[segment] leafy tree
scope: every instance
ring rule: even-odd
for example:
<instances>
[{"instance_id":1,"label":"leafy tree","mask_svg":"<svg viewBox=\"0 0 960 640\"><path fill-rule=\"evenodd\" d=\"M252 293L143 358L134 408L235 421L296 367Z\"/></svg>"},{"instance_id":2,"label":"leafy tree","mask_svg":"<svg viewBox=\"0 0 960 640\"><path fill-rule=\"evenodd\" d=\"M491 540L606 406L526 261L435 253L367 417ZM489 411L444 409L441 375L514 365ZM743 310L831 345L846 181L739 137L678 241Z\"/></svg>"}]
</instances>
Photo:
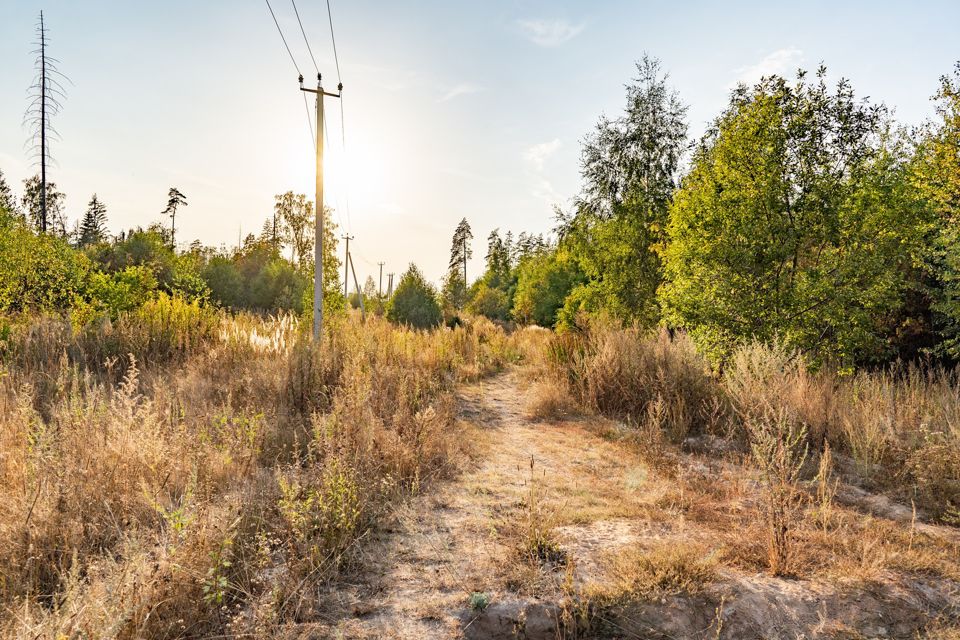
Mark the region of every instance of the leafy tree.
<instances>
[{"instance_id":1,"label":"leafy tree","mask_svg":"<svg viewBox=\"0 0 960 640\"><path fill-rule=\"evenodd\" d=\"M19 211L15 197L3 174L2 170L0 170L0 211L7 211L9 214L18 215Z\"/></svg>"},{"instance_id":2,"label":"leafy tree","mask_svg":"<svg viewBox=\"0 0 960 640\"><path fill-rule=\"evenodd\" d=\"M106 206L93 194L86 211L81 221L79 231L79 236L77 242L78 246L83 247L89 246L103 241L106 237Z\"/></svg>"},{"instance_id":3,"label":"leafy tree","mask_svg":"<svg viewBox=\"0 0 960 640\"><path fill-rule=\"evenodd\" d=\"M511 306L511 300L509 294L503 289L492 287L484 280L479 280L474 286L470 301L467 307L470 312L496 320L505 320L509 317Z\"/></svg>"},{"instance_id":4,"label":"leafy tree","mask_svg":"<svg viewBox=\"0 0 960 640\"><path fill-rule=\"evenodd\" d=\"M425 278L419 269L412 262L408 269L402 276L394 294L388 303L386 315L390 321L420 329L432 328L440 325L443 318L442 312L437 300L437 295L435 289Z\"/></svg>"},{"instance_id":5,"label":"leafy tree","mask_svg":"<svg viewBox=\"0 0 960 640\"><path fill-rule=\"evenodd\" d=\"M886 338L875 320L897 309L907 285L906 273L918 254L926 219L904 176L904 147L889 130L884 108L856 100L848 82L840 81L833 92L825 84L826 69L820 68L812 84L801 71L795 84L778 77L765 78L753 88L741 86L732 95L730 105L705 136L694 155L692 171L685 178L670 210L669 243L665 250L666 281L660 292L668 323L688 329L700 347L715 359L723 359L737 343L753 339L768 341L778 337L819 360L832 359L847 365L884 354Z\"/></svg>"},{"instance_id":6,"label":"leafy tree","mask_svg":"<svg viewBox=\"0 0 960 640\"><path fill-rule=\"evenodd\" d=\"M657 59L646 56L637 65L638 76L627 88L627 103L624 115L614 120L602 118L593 134L586 139L582 154L583 195L577 203L574 215L562 219L560 233L567 252L587 277L567 302L569 316L580 310L603 309L624 320L635 320L650 326L659 320L656 291L662 280L662 266L656 247L662 242L680 159L686 148L686 107L670 87Z\"/></svg>"},{"instance_id":7,"label":"leafy tree","mask_svg":"<svg viewBox=\"0 0 960 640\"><path fill-rule=\"evenodd\" d=\"M296 194L289 191L275 197L275 207L274 222L275 232L279 218L279 226L280 238L290 243L291 247L291 261L304 266L312 260L313 256L312 250L314 242L314 222L313 203L303 194Z\"/></svg>"},{"instance_id":8,"label":"leafy tree","mask_svg":"<svg viewBox=\"0 0 960 640\"><path fill-rule=\"evenodd\" d=\"M186 198L176 187L171 187L168 191L168 200L167 205L162 213L169 216L171 220L170 243L175 250L175 218L178 207L188 206Z\"/></svg>"},{"instance_id":9,"label":"leafy tree","mask_svg":"<svg viewBox=\"0 0 960 640\"><path fill-rule=\"evenodd\" d=\"M37 234L17 220L10 220L0 231L0 311L11 312L65 310L86 294L86 285L90 268L89 259L74 250L63 239L51 234Z\"/></svg>"},{"instance_id":10,"label":"leafy tree","mask_svg":"<svg viewBox=\"0 0 960 640\"><path fill-rule=\"evenodd\" d=\"M517 284L514 296L512 313L515 320L524 324L534 323L546 327L556 327L559 312L573 289L582 281L584 276L575 263L564 256L562 250L554 248L545 248L521 259L517 269Z\"/></svg>"},{"instance_id":11,"label":"leafy tree","mask_svg":"<svg viewBox=\"0 0 960 640\"><path fill-rule=\"evenodd\" d=\"M21 199L21 204L29 222L37 231L41 230L43 223L43 217L41 191L42 191L40 176L34 176L24 180L24 192ZM48 181L46 185L46 203L48 228L55 236L66 237L66 221L63 209L65 195L57 190L56 184Z\"/></svg>"},{"instance_id":12,"label":"leafy tree","mask_svg":"<svg viewBox=\"0 0 960 640\"><path fill-rule=\"evenodd\" d=\"M455 268L448 271L442 282L441 297L442 304L445 311L448 315L452 315L457 311L464 308L468 300L468 290L460 270Z\"/></svg>"},{"instance_id":13,"label":"leafy tree","mask_svg":"<svg viewBox=\"0 0 960 640\"><path fill-rule=\"evenodd\" d=\"M913 172L914 182L928 203L936 217L936 232L931 244L934 248L931 259L933 309L942 316L941 327L944 339L940 349L955 359L960 359L960 62L957 62L952 75L945 75L941 78L940 87L934 98L937 104L938 122L929 124L924 130L916 151Z\"/></svg>"},{"instance_id":14,"label":"leafy tree","mask_svg":"<svg viewBox=\"0 0 960 640\"><path fill-rule=\"evenodd\" d=\"M469 223L464 217L456 228L452 238L451 249L451 253L449 265L449 270L458 269L462 266L463 276L463 280L467 282L467 272L466 270L467 262L472 256L472 249L470 246L470 242L473 238L472 232Z\"/></svg>"}]
</instances>

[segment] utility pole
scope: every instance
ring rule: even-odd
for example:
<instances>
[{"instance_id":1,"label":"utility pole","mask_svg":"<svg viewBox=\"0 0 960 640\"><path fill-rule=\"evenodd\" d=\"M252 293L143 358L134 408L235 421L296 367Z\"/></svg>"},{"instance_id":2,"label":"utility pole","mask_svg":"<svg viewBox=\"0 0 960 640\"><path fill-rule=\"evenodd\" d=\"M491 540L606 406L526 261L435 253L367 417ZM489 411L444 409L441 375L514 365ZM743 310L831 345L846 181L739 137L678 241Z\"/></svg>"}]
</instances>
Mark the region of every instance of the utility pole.
<instances>
[{"instance_id":1,"label":"utility pole","mask_svg":"<svg viewBox=\"0 0 960 640\"><path fill-rule=\"evenodd\" d=\"M353 236L347 234L341 237L346 241L345 248L344 271L344 293L345 301L348 297L348 286L349 282L348 271L350 264L349 242L353 239Z\"/></svg>"},{"instance_id":2,"label":"utility pole","mask_svg":"<svg viewBox=\"0 0 960 640\"><path fill-rule=\"evenodd\" d=\"M395 274L393 273L389 273L388 276L388 289L387 298L392 297L393 293L393 279Z\"/></svg>"},{"instance_id":3,"label":"utility pole","mask_svg":"<svg viewBox=\"0 0 960 640\"><path fill-rule=\"evenodd\" d=\"M322 326L323 300L323 231L324 227L323 214L323 151L324 113L323 100L324 96L340 98L342 94L342 83L338 83L338 94L325 92L322 87L322 76L318 73L316 90L303 87L303 76L299 75L300 90L316 94L316 173L315 263L314 284L313 335L315 340L320 341Z\"/></svg>"},{"instance_id":4,"label":"utility pole","mask_svg":"<svg viewBox=\"0 0 960 640\"><path fill-rule=\"evenodd\" d=\"M365 307L363 294L356 276L355 269L353 264L352 257L348 254L347 258L350 266L350 269L353 275L355 287L360 305L362 321L363 319L365 322Z\"/></svg>"},{"instance_id":5,"label":"utility pole","mask_svg":"<svg viewBox=\"0 0 960 640\"><path fill-rule=\"evenodd\" d=\"M383 286L382 288L383 280L383 270L384 262L378 262L379 268L379 284L378 293L381 298L383 294Z\"/></svg>"},{"instance_id":6,"label":"utility pole","mask_svg":"<svg viewBox=\"0 0 960 640\"><path fill-rule=\"evenodd\" d=\"M45 41L45 34L42 10L40 13L40 32L41 40L40 44L41 66L41 80L40 84L41 96L40 102L41 116L41 121L40 125L41 133L41 232L45 234L47 230L46 175L46 161L47 157L46 144L46 87L47 83L46 74Z\"/></svg>"}]
</instances>

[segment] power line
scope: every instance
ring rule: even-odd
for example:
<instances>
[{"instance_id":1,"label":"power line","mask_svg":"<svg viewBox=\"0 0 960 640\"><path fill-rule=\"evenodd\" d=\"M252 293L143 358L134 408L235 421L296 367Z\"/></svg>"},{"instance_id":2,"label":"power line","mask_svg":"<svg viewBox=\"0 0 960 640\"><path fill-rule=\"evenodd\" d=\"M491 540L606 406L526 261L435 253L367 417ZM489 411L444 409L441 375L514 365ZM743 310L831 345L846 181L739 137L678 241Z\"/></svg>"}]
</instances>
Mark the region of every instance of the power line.
<instances>
[{"instance_id":1,"label":"power line","mask_svg":"<svg viewBox=\"0 0 960 640\"><path fill-rule=\"evenodd\" d=\"M326 4L332 44L338 81L338 85L342 95L342 79L337 50L331 9L330 0L326 0ZM349 158L346 147L345 138L345 125L344 102L341 94L339 107L341 114L341 142L344 162L349 166ZM351 216L348 179L343 184L348 228L351 226Z\"/></svg>"},{"instance_id":2,"label":"power line","mask_svg":"<svg viewBox=\"0 0 960 640\"><path fill-rule=\"evenodd\" d=\"M330 4L329 0L326 0L328 19L330 27L336 69L337 71L338 83L342 82L341 77L334 33Z\"/></svg>"},{"instance_id":3,"label":"power line","mask_svg":"<svg viewBox=\"0 0 960 640\"><path fill-rule=\"evenodd\" d=\"M271 6L269 0L265 0L274 22L293 65L297 71L298 75L302 76L300 70L285 38Z\"/></svg>"},{"instance_id":4,"label":"power line","mask_svg":"<svg viewBox=\"0 0 960 640\"><path fill-rule=\"evenodd\" d=\"M296 17L310 56L313 62L318 75L320 74L319 68L316 61L311 48L308 40L294 0L291 0ZM338 72L338 82L339 80L339 70Z\"/></svg>"},{"instance_id":5,"label":"power line","mask_svg":"<svg viewBox=\"0 0 960 640\"><path fill-rule=\"evenodd\" d=\"M282 31L275 14L270 4L269 0L265 0L276 27L286 50L302 82L303 76ZM303 94L305 108L312 147L316 150L316 142L312 118L311 118L309 105L305 94ZM309 54L313 57L312 50ZM299 14L297 17L299 23ZM294 4L295 13L296 8ZM309 44L307 44L309 50Z\"/></svg>"}]
</instances>

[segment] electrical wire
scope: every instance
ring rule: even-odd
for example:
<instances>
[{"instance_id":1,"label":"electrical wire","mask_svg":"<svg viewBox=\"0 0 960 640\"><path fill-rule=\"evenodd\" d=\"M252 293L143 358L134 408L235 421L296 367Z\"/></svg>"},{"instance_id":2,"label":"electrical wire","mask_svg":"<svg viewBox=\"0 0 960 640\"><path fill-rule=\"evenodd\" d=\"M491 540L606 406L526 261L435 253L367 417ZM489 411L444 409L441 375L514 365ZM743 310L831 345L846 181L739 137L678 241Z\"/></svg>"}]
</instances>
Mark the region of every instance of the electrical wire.
<instances>
[{"instance_id":1,"label":"electrical wire","mask_svg":"<svg viewBox=\"0 0 960 640\"><path fill-rule=\"evenodd\" d=\"M265 0L271 15L292 63L300 76L302 75L294 57L280 27L269 0Z\"/></svg>"},{"instance_id":2,"label":"electrical wire","mask_svg":"<svg viewBox=\"0 0 960 640\"><path fill-rule=\"evenodd\" d=\"M320 72L308 40L294 0L291 0L296 17L310 56L312 60L319 77ZM338 73L338 82L339 80L339 71Z\"/></svg>"},{"instance_id":3,"label":"electrical wire","mask_svg":"<svg viewBox=\"0 0 960 640\"><path fill-rule=\"evenodd\" d=\"M344 158L344 162L349 165L349 157L347 151L345 139L345 127L344 100L342 94L342 79L335 37L330 0L326 0L326 4L332 44L338 83L338 88L340 88L340 94L339 103L341 119L341 142ZM351 224L351 216L348 185L344 185L347 221L349 230Z\"/></svg>"}]
</instances>

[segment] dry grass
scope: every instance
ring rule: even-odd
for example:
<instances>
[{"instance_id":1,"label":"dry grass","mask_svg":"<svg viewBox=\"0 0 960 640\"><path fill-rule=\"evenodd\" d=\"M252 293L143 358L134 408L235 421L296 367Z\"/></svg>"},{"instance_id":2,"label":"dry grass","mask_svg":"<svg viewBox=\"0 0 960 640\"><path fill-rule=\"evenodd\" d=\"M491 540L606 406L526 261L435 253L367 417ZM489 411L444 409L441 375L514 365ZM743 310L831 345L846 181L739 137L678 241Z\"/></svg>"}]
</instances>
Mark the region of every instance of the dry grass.
<instances>
[{"instance_id":1,"label":"dry grass","mask_svg":"<svg viewBox=\"0 0 960 640\"><path fill-rule=\"evenodd\" d=\"M0 398L0 636L16 638L57 637L151 638L231 633L265 634L312 608L310 585L334 578L356 561L358 543L394 503L456 467L464 446L453 428L450 392L457 380L480 376L516 359L517 348L503 332L485 321L429 334L397 329L380 320L333 325L320 346L303 339L295 319L222 318L175 306L146 309L111 326L78 330L55 318L20 319L4 347Z\"/></svg>"},{"instance_id":2,"label":"dry grass","mask_svg":"<svg viewBox=\"0 0 960 640\"><path fill-rule=\"evenodd\" d=\"M587 586L584 590L585 597L593 603L602 606L679 594L693 595L702 591L704 586L718 579L717 569L718 563L717 554L698 544L670 542L650 547L636 545L609 553L604 560L604 572L602 580Z\"/></svg>"},{"instance_id":3,"label":"dry grass","mask_svg":"<svg viewBox=\"0 0 960 640\"><path fill-rule=\"evenodd\" d=\"M747 345L736 352L722 374L711 374L686 337L644 333L637 330L595 327L578 336L556 336L551 352L551 375L566 378L579 404L634 424L644 440L660 446L652 431L660 431L669 441L680 443L690 436L721 435L727 439L729 448L749 449L755 424L779 422L785 434L802 429L814 462L828 444L835 469L848 482L884 491L909 504L913 500L925 517L949 522L960 513L960 372L931 367L905 366L878 372L863 372L843 377L827 371L810 372L800 355L777 346ZM815 469L804 468L803 477L810 477Z\"/></svg>"}]
</instances>

